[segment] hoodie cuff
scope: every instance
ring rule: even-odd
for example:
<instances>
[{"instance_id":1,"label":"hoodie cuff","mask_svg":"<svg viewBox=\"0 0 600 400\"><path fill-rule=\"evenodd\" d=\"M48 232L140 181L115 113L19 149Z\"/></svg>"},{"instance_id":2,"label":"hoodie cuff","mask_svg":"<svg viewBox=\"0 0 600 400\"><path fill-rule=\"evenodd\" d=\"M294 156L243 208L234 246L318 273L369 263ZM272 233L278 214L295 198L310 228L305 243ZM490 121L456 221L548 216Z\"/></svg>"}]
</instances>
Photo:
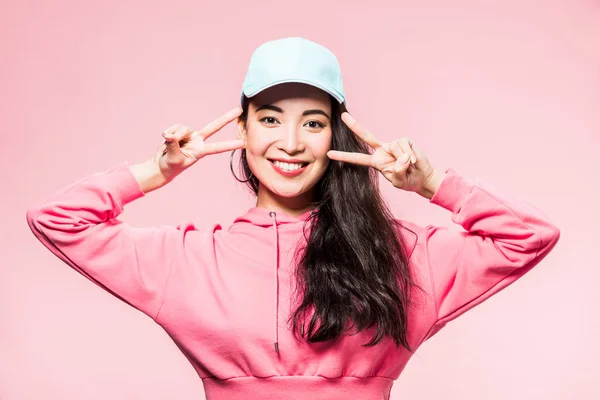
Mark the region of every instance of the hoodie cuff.
<instances>
[{"instance_id":1,"label":"hoodie cuff","mask_svg":"<svg viewBox=\"0 0 600 400\"><path fill-rule=\"evenodd\" d=\"M447 169L440 185L430 200L430 203L438 205L454 213L458 213L460 210L464 201L473 189L475 184L456 173L451 167Z\"/></svg>"},{"instance_id":2,"label":"hoodie cuff","mask_svg":"<svg viewBox=\"0 0 600 400\"><path fill-rule=\"evenodd\" d=\"M110 193L114 198L122 207L131 202L137 199L145 196L145 195L141 187L131 171L129 162L122 162L112 169L104 173L110 184Z\"/></svg>"}]
</instances>

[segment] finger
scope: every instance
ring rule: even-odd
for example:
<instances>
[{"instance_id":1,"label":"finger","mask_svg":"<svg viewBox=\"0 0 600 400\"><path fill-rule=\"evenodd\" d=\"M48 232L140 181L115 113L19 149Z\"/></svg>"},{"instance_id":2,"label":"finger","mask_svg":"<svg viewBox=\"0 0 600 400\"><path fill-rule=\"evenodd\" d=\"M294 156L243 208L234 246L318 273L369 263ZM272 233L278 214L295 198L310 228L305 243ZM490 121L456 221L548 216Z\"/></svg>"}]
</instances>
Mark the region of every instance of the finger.
<instances>
[{"instance_id":1,"label":"finger","mask_svg":"<svg viewBox=\"0 0 600 400\"><path fill-rule=\"evenodd\" d=\"M175 131L183 125L180 124L174 124L169 127L162 132L164 137L164 134L170 135L171 134L175 132Z\"/></svg>"},{"instance_id":2,"label":"finger","mask_svg":"<svg viewBox=\"0 0 600 400\"><path fill-rule=\"evenodd\" d=\"M344 162L372 167L372 155L368 154L360 153L355 153L331 150L326 153L330 159Z\"/></svg>"},{"instance_id":3,"label":"finger","mask_svg":"<svg viewBox=\"0 0 600 400\"><path fill-rule=\"evenodd\" d=\"M395 141L390 144L384 146L386 150L393 154L397 161L396 161L394 169L396 172L400 172L400 170L404 168L405 165L408 165L410 158L409 154L403 151L398 141Z\"/></svg>"},{"instance_id":4,"label":"finger","mask_svg":"<svg viewBox=\"0 0 600 400\"><path fill-rule=\"evenodd\" d=\"M415 166L420 167L422 163L426 161L426 157L423 151L417 146L413 143L411 141L411 148L415 155L416 159Z\"/></svg>"},{"instance_id":5,"label":"finger","mask_svg":"<svg viewBox=\"0 0 600 400\"><path fill-rule=\"evenodd\" d=\"M173 140L180 142L190 137L194 131L190 128L186 126L180 126L173 134Z\"/></svg>"},{"instance_id":6,"label":"finger","mask_svg":"<svg viewBox=\"0 0 600 400\"><path fill-rule=\"evenodd\" d=\"M397 141L400 147L404 153L409 154L411 163L415 164L417 160L416 154L413 149L412 146L413 144L411 140L407 138L402 138Z\"/></svg>"},{"instance_id":7,"label":"finger","mask_svg":"<svg viewBox=\"0 0 600 400\"><path fill-rule=\"evenodd\" d=\"M400 160L396 161L394 167L394 172L398 174L405 174L411 164L408 162L409 158L407 154L405 152L406 157L406 161Z\"/></svg>"},{"instance_id":8,"label":"finger","mask_svg":"<svg viewBox=\"0 0 600 400\"><path fill-rule=\"evenodd\" d=\"M162 137L168 142L174 140L174 133L183 125L179 124L174 124L166 129L161 133Z\"/></svg>"},{"instance_id":9,"label":"finger","mask_svg":"<svg viewBox=\"0 0 600 400\"><path fill-rule=\"evenodd\" d=\"M239 107L236 107L221 116L205 126L199 131L202 137L206 139L240 116L243 110Z\"/></svg>"},{"instance_id":10,"label":"finger","mask_svg":"<svg viewBox=\"0 0 600 400\"><path fill-rule=\"evenodd\" d=\"M374 135L365 128L356 122L356 121L349 113L345 112L341 116L344 123L358 136L365 142L374 149L380 146L381 144L375 137Z\"/></svg>"},{"instance_id":11,"label":"finger","mask_svg":"<svg viewBox=\"0 0 600 400\"><path fill-rule=\"evenodd\" d=\"M165 139L163 154L163 155L168 154L179 154L181 151L179 141L175 139L175 137L173 133L167 136L163 132L163 136Z\"/></svg>"},{"instance_id":12,"label":"finger","mask_svg":"<svg viewBox=\"0 0 600 400\"><path fill-rule=\"evenodd\" d=\"M230 151L241 148L245 147L245 140L230 140L232 141L227 141L212 143L205 143L205 154L215 154Z\"/></svg>"},{"instance_id":13,"label":"finger","mask_svg":"<svg viewBox=\"0 0 600 400\"><path fill-rule=\"evenodd\" d=\"M187 141L186 139L192 134L193 130L186 126L182 125L178 125L174 132L170 128L170 134L163 133L163 137L165 138L166 150L166 154L168 154L170 162L177 162L181 153L181 148Z\"/></svg>"}]
</instances>

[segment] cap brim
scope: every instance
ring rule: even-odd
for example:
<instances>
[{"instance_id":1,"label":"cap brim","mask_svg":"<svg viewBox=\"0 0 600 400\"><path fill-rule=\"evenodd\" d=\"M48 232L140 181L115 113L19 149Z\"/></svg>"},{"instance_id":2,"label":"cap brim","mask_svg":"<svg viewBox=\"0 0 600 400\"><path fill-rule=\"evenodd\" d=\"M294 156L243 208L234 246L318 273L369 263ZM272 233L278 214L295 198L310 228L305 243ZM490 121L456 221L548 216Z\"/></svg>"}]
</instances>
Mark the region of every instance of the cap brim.
<instances>
[{"instance_id":1,"label":"cap brim","mask_svg":"<svg viewBox=\"0 0 600 400\"><path fill-rule=\"evenodd\" d=\"M243 93L246 97L250 98L267 89L280 84L289 83L300 83L309 85L317 88L322 90L326 92L336 99L340 104L344 104L345 100L343 96L335 90L329 86L299 78L286 78L282 79L261 84L261 83L251 85L250 87L244 89Z\"/></svg>"}]
</instances>

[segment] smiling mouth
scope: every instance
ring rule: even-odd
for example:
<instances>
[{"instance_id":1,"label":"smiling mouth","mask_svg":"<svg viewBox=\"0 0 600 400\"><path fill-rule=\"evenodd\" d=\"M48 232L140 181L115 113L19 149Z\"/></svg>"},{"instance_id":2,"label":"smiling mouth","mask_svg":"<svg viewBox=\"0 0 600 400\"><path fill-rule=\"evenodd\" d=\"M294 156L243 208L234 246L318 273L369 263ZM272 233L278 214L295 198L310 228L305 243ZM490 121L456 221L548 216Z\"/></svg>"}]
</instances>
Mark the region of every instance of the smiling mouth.
<instances>
[{"instance_id":1,"label":"smiling mouth","mask_svg":"<svg viewBox=\"0 0 600 400\"><path fill-rule=\"evenodd\" d=\"M290 163L274 160L268 160L277 167L283 170L288 172L292 172L300 169L308 165L310 163L306 162L294 163Z\"/></svg>"}]
</instances>

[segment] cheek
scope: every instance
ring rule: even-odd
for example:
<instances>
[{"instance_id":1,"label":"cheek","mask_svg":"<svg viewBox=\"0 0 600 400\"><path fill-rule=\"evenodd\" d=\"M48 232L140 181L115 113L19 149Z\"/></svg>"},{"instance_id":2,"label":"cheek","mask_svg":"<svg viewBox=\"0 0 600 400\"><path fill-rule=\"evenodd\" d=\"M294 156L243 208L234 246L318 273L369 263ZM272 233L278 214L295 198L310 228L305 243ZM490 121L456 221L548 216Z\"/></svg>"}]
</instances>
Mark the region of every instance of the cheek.
<instances>
[{"instance_id":1,"label":"cheek","mask_svg":"<svg viewBox=\"0 0 600 400\"><path fill-rule=\"evenodd\" d=\"M331 142L332 136L330 132L321 136L317 136L313 138L310 143L312 153L314 157L318 159L322 159L328 161L327 153L331 148Z\"/></svg>"},{"instance_id":2,"label":"cheek","mask_svg":"<svg viewBox=\"0 0 600 400\"><path fill-rule=\"evenodd\" d=\"M250 168L252 171L256 171L256 160L258 156L260 156L261 152L259 150L259 146L254 142L250 140L247 140L246 149L246 159Z\"/></svg>"},{"instance_id":3,"label":"cheek","mask_svg":"<svg viewBox=\"0 0 600 400\"><path fill-rule=\"evenodd\" d=\"M248 127L246 139L246 147L247 153L251 153L249 155L257 156L263 154L270 144L269 139L269 135L265 132L261 132L261 129L253 124Z\"/></svg>"},{"instance_id":4,"label":"cheek","mask_svg":"<svg viewBox=\"0 0 600 400\"><path fill-rule=\"evenodd\" d=\"M256 171L257 159L263 157L271 144L271 142L269 139L268 134L261 134L260 129L253 129L248 131L246 142L246 158L250 167L254 171Z\"/></svg>"}]
</instances>

